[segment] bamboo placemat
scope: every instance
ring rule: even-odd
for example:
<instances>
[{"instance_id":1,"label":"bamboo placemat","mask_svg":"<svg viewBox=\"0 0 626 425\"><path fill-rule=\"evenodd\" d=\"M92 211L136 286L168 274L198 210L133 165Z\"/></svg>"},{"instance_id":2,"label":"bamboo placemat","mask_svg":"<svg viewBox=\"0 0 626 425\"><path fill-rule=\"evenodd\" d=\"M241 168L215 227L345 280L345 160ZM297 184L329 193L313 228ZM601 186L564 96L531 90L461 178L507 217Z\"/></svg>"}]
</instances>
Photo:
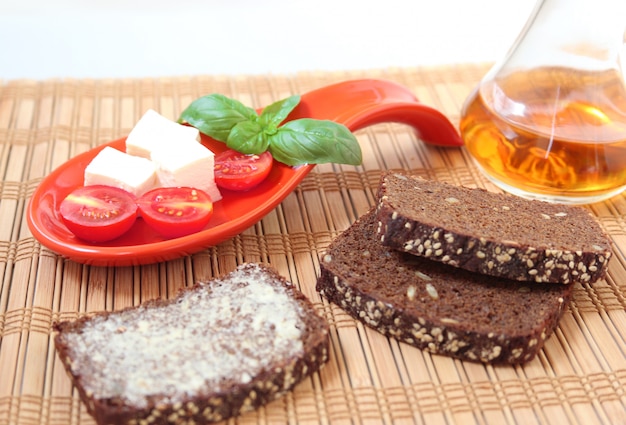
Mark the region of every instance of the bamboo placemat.
<instances>
[{"instance_id":1,"label":"bamboo placemat","mask_svg":"<svg viewBox=\"0 0 626 425\"><path fill-rule=\"evenodd\" d=\"M429 354L386 338L354 321L341 310L321 299L314 289L320 251L339 233L376 202L374 196L381 170L399 168L414 170L432 179L496 190L477 172L464 149L443 149L426 146L416 138L411 128L398 124L380 124L356 132L365 154L362 167L326 165L316 167L295 192L265 218L235 238L191 256L164 263L143 266L110 268L86 266L66 260L40 245L30 234L24 216L28 200L44 176L74 155L127 134L146 108L153 108L173 119L196 97L218 91L257 108L291 95L343 80L368 77L393 80L410 88L422 101L443 111L456 125L463 101L488 68L479 64L447 67L255 76L207 76L164 79L0 81L0 277L0 424L93 424L70 383L53 349L51 323L95 311L120 309L155 297L170 297L178 288L231 271L240 262L269 262L308 296L331 323L332 358L325 368L286 397L230 422L244 424L382 424L626 424L626 199L623 195L589 206L613 240L615 253L606 279L591 286L577 286L573 302L557 330L537 359L523 366L486 366Z\"/></svg>"}]
</instances>

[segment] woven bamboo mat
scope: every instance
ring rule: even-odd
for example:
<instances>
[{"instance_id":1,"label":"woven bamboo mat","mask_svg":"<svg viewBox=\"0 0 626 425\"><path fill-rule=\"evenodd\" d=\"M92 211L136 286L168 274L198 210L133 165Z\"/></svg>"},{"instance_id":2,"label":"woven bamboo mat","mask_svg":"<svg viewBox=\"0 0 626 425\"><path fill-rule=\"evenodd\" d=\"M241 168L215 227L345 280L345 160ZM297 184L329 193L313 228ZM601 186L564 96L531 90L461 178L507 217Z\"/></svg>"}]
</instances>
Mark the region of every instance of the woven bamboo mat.
<instances>
[{"instance_id":1,"label":"woven bamboo mat","mask_svg":"<svg viewBox=\"0 0 626 425\"><path fill-rule=\"evenodd\" d=\"M243 424L513 424L626 424L626 196L589 206L613 239L615 252L607 279L590 286L577 286L573 302L559 328L536 359L525 366L487 366L431 355L384 337L356 322L335 306L324 302L314 290L320 250L372 205L381 169L409 168L433 179L494 190L474 167L463 149L446 150L427 146L418 141L410 128L399 124L380 124L357 132L364 154L364 165L357 167L325 165L316 167L291 196L265 218L235 238L191 256L165 263L123 268L90 267L69 261L41 246L28 231L24 215L29 198L44 176L68 159L99 144L126 135L146 108L153 108L174 119L190 101L206 93L220 92L258 108L284 97L343 80L367 77L394 80L412 89L422 101L443 111L456 125L463 101L487 69L486 65L456 66L441 68L397 69L333 73L305 73L288 76L211 76L164 79L11 81L0 83L0 293L0 424L93 424L55 355L51 335L51 323L95 311L117 309L154 298L171 296L179 288L229 271L242 261L269 262L306 293L331 324L332 358L326 367L287 396L230 423Z\"/></svg>"}]
</instances>

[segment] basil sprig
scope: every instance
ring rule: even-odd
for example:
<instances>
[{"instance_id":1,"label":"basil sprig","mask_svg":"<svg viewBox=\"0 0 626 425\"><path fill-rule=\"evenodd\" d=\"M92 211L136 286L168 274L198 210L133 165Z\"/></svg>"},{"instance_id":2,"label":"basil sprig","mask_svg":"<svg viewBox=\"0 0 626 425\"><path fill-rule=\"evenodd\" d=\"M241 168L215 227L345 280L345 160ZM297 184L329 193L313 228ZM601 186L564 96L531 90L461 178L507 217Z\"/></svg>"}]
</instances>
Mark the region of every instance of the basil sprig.
<instances>
[{"instance_id":1,"label":"basil sprig","mask_svg":"<svg viewBox=\"0 0 626 425\"><path fill-rule=\"evenodd\" d=\"M348 128L341 124L328 120L319 120L307 118L297 119L281 124L300 102L300 95L294 95L265 107L260 114L238 101L219 94L211 94L195 100L184 110L178 120L179 123L187 123L195 127L201 132L216 140L223 142L230 148L246 154L259 154L268 150L276 160L291 166L307 164L335 163L358 165L362 164L362 155L358 141Z\"/></svg>"}]
</instances>

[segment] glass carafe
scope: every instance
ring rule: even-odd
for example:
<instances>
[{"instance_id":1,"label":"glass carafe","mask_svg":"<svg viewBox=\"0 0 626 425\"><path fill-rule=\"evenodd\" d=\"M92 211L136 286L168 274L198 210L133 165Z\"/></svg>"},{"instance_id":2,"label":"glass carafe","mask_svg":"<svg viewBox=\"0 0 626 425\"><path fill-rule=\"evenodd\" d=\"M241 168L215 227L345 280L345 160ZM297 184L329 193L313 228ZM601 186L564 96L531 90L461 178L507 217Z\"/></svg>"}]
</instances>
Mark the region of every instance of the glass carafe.
<instances>
[{"instance_id":1,"label":"glass carafe","mask_svg":"<svg viewBox=\"0 0 626 425\"><path fill-rule=\"evenodd\" d=\"M466 101L461 115L460 130L468 151L484 174L499 187L516 195L549 201L577 204L596 202L618 194L626 188L626 0L544 0L539 1L525 27L505 58L490 70Z\"/></svg>"}]
</instances>

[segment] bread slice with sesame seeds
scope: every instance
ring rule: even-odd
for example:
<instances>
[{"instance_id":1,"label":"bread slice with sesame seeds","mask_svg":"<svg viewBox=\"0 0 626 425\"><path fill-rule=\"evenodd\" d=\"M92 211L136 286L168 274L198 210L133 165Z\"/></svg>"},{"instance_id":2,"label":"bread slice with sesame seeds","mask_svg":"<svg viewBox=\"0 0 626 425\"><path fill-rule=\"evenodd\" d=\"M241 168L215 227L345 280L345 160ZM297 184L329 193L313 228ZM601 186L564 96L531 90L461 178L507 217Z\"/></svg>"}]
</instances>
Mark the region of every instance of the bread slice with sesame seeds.
<instances>
[{"instance_id":1,"label":"bread slice with sesame seeds","mask_svg":"<svg viewBox=\"0 0 626 425\"><path fill-rule=\"evenodd\" d=\"M516 280L555 283L593 283L605 275L611 255L610 240L593 216L585 208L525 199L511 195L451 185L398 172L384 172L379 185L377 215L379 224L378 237L384 245L416 255L479 273Z\"/></svg>"},{"instance_id":2,"label":"bread slice with sesame seeds","mask_svg":"<svg viewBox=\"0 0 626 425\"><path fill-rule=\"evenodd\" d=\"M320 270L316 288L326 298L360 321L385 335L427 351L464 360L488 363L524 363L534 358L556 327L572 296L573 285L532 284L481 275L392 249L379 243L376 230L379 225L373 208L332 241L321 257Z\"/></svg>"},{"instance_id":3,"label":"bread slice with sesame seeds","mask_svg":"<svg viewBox=\"0 0 626 425\"><path fill-rule=\"evenodd\" d=\"M322 367L328 359L329 340L327 323L314 309L308 299L274 270L264 265L244 264L227 276L183 290L175 299L148 302L140 306L55 324L55 344L59 355L89 412L98 424L189 423L199 424L220 421L259 407L289 391L298 383Z\"/></svg>"}]
</instances>

